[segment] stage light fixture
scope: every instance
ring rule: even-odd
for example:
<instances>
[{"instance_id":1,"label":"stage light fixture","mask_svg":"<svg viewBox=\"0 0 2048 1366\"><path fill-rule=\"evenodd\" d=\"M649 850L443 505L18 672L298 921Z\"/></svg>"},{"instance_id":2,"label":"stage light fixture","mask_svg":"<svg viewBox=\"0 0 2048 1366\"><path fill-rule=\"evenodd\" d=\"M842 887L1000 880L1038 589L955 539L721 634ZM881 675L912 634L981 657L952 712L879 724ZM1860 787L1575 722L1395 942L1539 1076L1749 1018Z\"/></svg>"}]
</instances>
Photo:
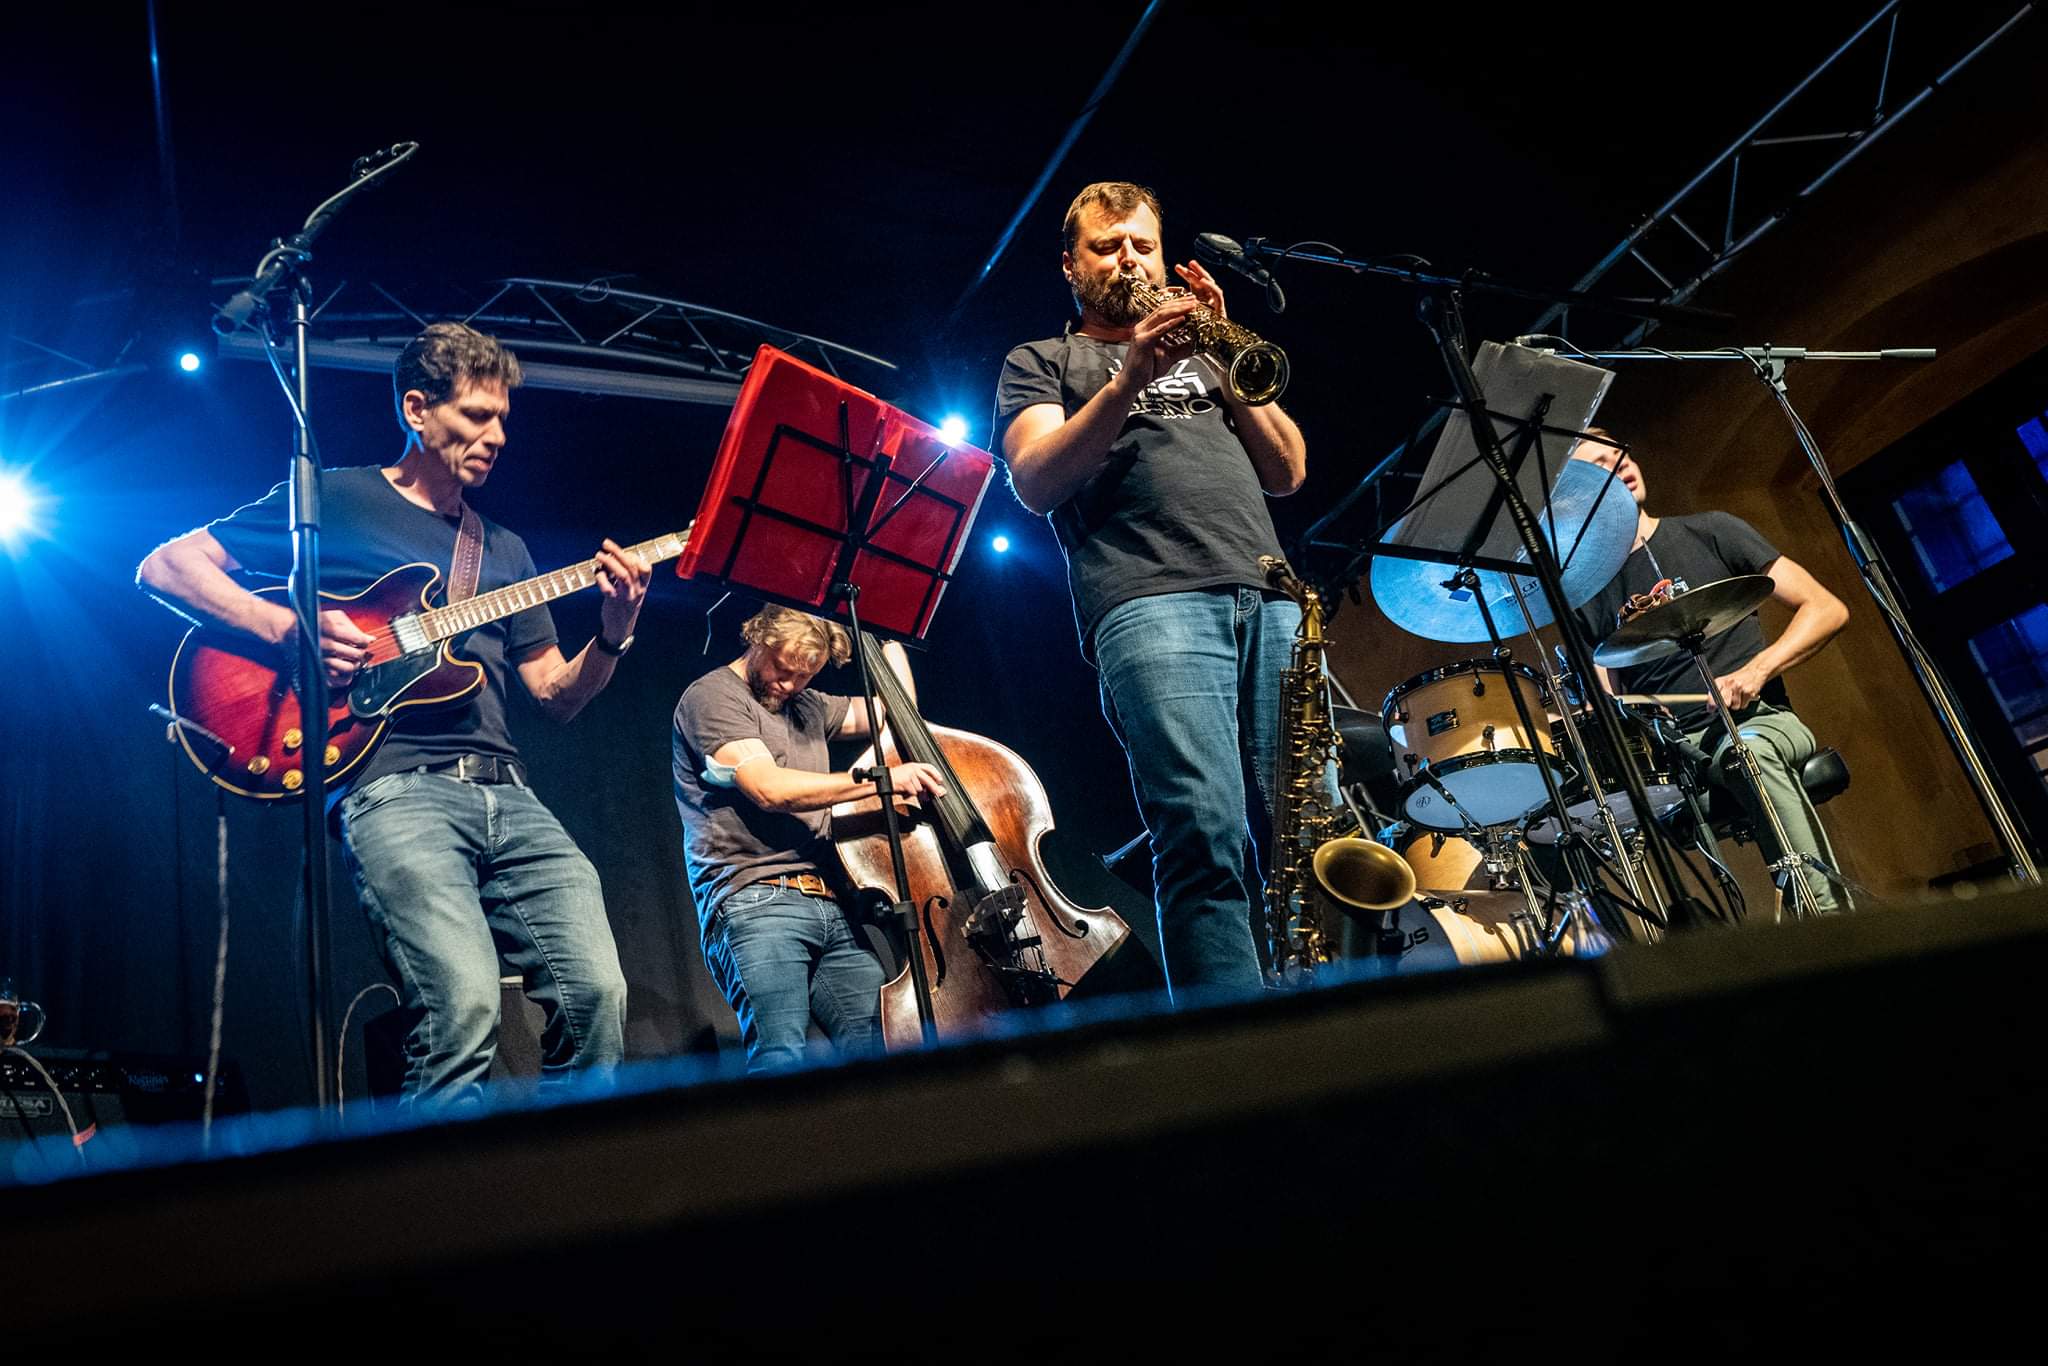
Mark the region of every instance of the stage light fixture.
<instances>
[{"instance_id":1,"label":"stage light fixture","mask_svg":"<svg viewBox=\"0 0 2048 1366\"><path fill-rule=\"evenodd\" d=\"M11 547L22 537L34 530L40 501L21 472L0 469L0 541Z\"/></svg>"},{"instance_id":2,"label":"stage light fixture","mask_svg":"<svg viewBox=\"0 0 2048 1366\"><path fill-rule=\"evenodd\" d=\"M947 416L940 425L940 433L943 439L949 443L958 443L967 439L969 429L965 418L956 414Z\"/></svg>"},{"instance_id":3,"label":"stage light fixture","mask_svg":"<svg viewBox=\"0 0 2048 1366\"><path fill-rule=\"evenodd\" d=\"M990 543L992 550L998 554L1005 553L1011 548L1011 541L1006 535L998 534L992 538Z\"/></svg>"},{"instance_id":4,"label":"stage light fixture","mask_svg":"<svg viewBox=\"0 0 2048 1366\"><path fill-rule=\"evenodd\" d=\"M203 360L199 353L195 351L187 350L180 353L177 359L177 363L180 370L188 374L196 373L202 368Z\"/></svg>"}]
</instances>

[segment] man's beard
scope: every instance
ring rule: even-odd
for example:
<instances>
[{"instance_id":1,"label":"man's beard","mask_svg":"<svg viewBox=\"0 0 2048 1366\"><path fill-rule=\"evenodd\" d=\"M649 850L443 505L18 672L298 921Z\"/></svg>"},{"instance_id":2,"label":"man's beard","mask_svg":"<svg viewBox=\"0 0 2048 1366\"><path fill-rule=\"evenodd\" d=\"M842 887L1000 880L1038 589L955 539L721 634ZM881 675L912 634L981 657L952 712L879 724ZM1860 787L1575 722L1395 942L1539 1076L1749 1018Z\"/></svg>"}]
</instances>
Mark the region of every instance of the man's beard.
<instances>
[{"instance_id":1,"label":"man's beard","mask_svg":"<svg viewBox=\"0 0 2048 1366\"><path fill-rule=\"evenodd\" d=\"M752 696L763 708L771 712L779 712L787 699L774 694L770 685L758 675L751 665L747 668L745 680Z\"/></svg>"},{"instance_id":2,"label":"man's beard","mask_svg":"<svg viewBox=\"0 0 2048 1366\"><path fill-rule=\"evenodd\" d=\"M1108 277L1089 275L1076 276L1073 286L1074 296L1085 312L1092 312L1111 327L1132 327L1149 312L1137 303L1130 286L1142 276L1120 274Z\"/></svg>"}]
</instances>

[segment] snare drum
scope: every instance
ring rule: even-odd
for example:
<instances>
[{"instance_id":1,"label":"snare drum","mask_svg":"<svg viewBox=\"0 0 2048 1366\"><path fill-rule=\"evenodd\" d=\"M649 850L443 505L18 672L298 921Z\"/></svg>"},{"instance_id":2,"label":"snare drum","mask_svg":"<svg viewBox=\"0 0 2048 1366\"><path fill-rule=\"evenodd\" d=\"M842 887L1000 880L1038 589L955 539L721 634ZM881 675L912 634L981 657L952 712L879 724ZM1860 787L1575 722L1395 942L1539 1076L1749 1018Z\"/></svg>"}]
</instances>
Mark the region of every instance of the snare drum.
<instances>
[{"instance_id":1,"label":"snare drum","mask_svg":"<svg viewBox=\"0 0 2048 1366\"><path fill-rule=\"evenodd\" d=\"M1660 742L1653 727L1625 704L1614 703L1624 743L1642 775L1654 816L1661 822L1684 804L1684 793L1676 783L1675 756ZM1600 730L1590 717L1582 714L1575 718L1609 808L1623 832L1633 832L1640 824L1623 782L1620 769ZM1592 798L1590 788L1576 780L1564 790L1573 826L1586 836L1605 838L1606 826L1598 820L1599 803ZM1558 823L1553 813L1532 827L1526 835L1532 844L1553 844L1558 839ZM1555 742L1560 751L1569 749L1562 720L1551 723Z\"/></svg>"},{"instance_id":2,"label":"snare drum","mask_svg":"<svg viewBox=\"0 0 2048 1366\"><path fill-rule=\"evenodd\" d=\"M1547 714L1548 692L1534 670L1482 661L1465 661L1419 675L1391 690L1382 706L1382 716L1405 780L1401 796L1406 819L1429 829L1456 830L1464 827L1457 810L1432 787L1415 776L1424 764L1480 825L1512 824L1548 799L1541 766L1548 765L1561 785L1572 772L1557 756L1549 731L1523 732L1510 688L1519 692L1539 728Z\"/></svg>"}]
</instances>

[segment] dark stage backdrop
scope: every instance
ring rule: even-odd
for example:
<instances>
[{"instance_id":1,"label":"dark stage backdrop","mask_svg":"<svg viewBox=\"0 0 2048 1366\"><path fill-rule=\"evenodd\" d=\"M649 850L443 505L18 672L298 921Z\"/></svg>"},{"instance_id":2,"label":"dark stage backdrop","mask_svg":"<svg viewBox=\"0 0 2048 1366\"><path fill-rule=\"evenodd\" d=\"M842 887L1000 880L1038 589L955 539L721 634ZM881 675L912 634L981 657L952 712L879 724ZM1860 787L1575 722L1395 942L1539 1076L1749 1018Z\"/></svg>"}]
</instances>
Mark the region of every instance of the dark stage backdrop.
<instances>
[{"instance_id":1,"label":"dark stage backdrop","mask_svg":"<svg viewBox=\"0 0 2048 1366\"><path fill-rule=\"evenodd\" d=\"M133 587L133 567L153 545L263 493L283 472L287 433L276 381L257 365L216 361L196 383L132 381L60 402L12 406L10 448L46 452L38 481L57 491L43 538L10 560L0 578L0 613L13 635L0 690L0 966L50 1010L46 1045L197 1053L206 1047L216 932L216 793L144 709L163 696L181 621ZM685 684L740 652L737 628L755 604L735 597L707 618L714 594L659 571L634 648L605 694L567 727L548 722L519 693L514 728L538 789L600 870L630 989L629 1049L642 1057L731 1042L735 1023L703 968L668 777L670 711ZM1052 870L1076 901L1099 905L1113 898L1145 939L1154 937L1147 912L1093 861L1140 829L1126 774L1075 643L1059 555L1046 529L998 486L915 670L928 716L1002 740L1039 767L1061 825L1046 847ZM516 393L507 452L477 504L526 537L543 571L590 555L602 535L633 541L681 526L693 515L726 414L713 408L527 390ZM308 1101L296 809L226 801L231 929L224 1038L263 1108ZM314 391L325 465L381 462L400 449L387 378L320 371ZM336 853L333 965L337 1012L362 988L386 979ZM596 627L596 598L589 594L554 607L565 649L578 649ZM364 1001L348 1040L347 1091L362 1095L361 1020L391 1008L379 992ZM852 675L829 670L820 686L852 689ZM987 549L998 528L1015 543L1004 557Z\"/></svg>"}]
</instances>

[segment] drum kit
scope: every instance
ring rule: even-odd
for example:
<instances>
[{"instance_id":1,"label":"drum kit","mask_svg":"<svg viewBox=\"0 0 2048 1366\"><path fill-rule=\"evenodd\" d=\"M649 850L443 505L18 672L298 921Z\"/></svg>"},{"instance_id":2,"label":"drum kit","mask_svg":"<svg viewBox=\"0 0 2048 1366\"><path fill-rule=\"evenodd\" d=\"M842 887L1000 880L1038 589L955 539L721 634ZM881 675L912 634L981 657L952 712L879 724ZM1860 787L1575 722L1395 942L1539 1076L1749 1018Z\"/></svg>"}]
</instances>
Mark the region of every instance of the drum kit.
<instances>
[{"instance_id":1,"label":"drum kit","mask_svg":"<svg viewBox=\"0 0 2048 1366\"><path fill-rule=\"evenodd\" d=\"M1691 652L1706 684L1699 694L1614 696L1554 665L1534 633L1553 618L1534 582L1517 575L1382 554L1373 560L1370 589L1387 619L1421 638L1452 643L1492 640L1490 656L1456 660L1407 679L1389 691L1377 713L1342 707L1335 713L1346 759L1344 779L1389 821L1379 840L1405 854L1440 944L1462 962L1562 953L1597 953L1620 940L1651 941L1667 926L1668 899L1646 859L1646 843L1690 812L1703 823L1706 777L1679 752L1683 741L1666 708L1712 701L1756 790L1766 822L1777 825L1754 762L1721 705L1702 643L1741 622L1771 593L1771 579L1760 574L1728 579L1656 602L1627 620L1592 656L1602 667L1625 667L1682 650ZM1639 513L1627 495L1604 497L1611 471L1587 461L1567 461L1551 493L1544 528L1560 556L1565 601L1574 609L1592 599L1620 572L1633 547ZM1536 665L1517 664L1503 635L1526 632ZM1624 762L1642 778L1647 813L1627 796ZM1608 708L1617 725L1595 725L1595 707ZM1791 876L1795 897L1806 890L1804 877ZM1617 734L1627 755L1616 755L1608 738Z\"/></svg>"}]
</instances>

